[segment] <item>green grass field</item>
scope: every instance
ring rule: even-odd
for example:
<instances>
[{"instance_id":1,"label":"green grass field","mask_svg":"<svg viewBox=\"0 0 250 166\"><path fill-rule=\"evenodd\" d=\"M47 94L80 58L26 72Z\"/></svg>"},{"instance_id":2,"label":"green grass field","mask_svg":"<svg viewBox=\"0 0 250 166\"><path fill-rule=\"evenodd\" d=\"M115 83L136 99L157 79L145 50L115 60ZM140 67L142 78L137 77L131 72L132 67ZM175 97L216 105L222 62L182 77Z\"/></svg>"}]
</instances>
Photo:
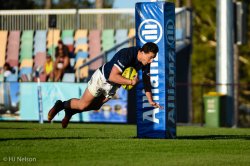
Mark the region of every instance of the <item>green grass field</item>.
<instances>
[{"instance_id":1,"label":"green grass field","mask_svg":"<svg viewBox=\"0 0 250 166\"><path fill-rule=\"evenodd\" d=\"M59 123L41 125L36 123L28 123L0 122L0 165L84 165L88 166L95 165L126 165L145 166L156 165L170 165L168 166L179 165L183 166L192 165L226 165L224 166L232 165L236 166L241 165L245 166L250 165L250 129L211 128L196 127L186 126L177 128L178 138L174 140L160 139L139 139L135 138L136 134L136 125L130 125L91 124L77 124L71 123L67 129L62 129Z\"/></svg>"}]
</instances>

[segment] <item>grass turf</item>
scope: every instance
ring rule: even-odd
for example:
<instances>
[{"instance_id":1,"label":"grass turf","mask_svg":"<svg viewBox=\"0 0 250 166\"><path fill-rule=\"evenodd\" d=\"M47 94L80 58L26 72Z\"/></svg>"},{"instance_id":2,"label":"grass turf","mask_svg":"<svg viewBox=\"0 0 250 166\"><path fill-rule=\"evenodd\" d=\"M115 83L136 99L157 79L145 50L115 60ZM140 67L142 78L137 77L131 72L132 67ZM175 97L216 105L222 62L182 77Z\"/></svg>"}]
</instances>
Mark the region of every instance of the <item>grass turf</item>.
<instances>
[{"instance_id":1,"label":"grass turf","mask_svg":"<svg viewBox=\"0 0 250 166\"><path fill-rule=\"evenodd\" d=\"M227 165L250 165L250 129L213 128L182 126L177 128L178 138L174 140L160 139L140 139L134 138L136 135L136 125L130 125L91 124L77 124L71 123L67 129L62 129L59 123L50 124L24 123L20 122L16 123L12 122L0 122L0 165L85 165L89 166L94 165L127 165L143 166L154 165L182 165Z\"/></svg>"}]
</instances>

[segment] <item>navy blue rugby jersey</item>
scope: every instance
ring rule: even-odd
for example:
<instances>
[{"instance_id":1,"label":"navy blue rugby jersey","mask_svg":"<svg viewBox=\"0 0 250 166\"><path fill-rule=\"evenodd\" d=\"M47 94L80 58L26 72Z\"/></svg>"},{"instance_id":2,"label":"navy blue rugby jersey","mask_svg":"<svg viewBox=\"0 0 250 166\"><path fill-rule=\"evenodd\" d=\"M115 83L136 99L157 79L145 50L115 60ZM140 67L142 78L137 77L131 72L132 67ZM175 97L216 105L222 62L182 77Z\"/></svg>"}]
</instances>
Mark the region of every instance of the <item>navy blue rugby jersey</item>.
<instances>
[{"instance_id":1,"label":"navy blue rugby jersey","mask_svg":"<svg viewBox=\"0 0 250 166\"><path fill-rule=\"evenodd\" d=\"M140 62L138 61L137 56L139 49L138 47L130 47L128 48L124 48L117 52L111 60L105 64L104 63L104 68L103 70L105 78L108 80L110 74L113 66L115 66L122 72L128 67L134 67L138 72L141 68L144 74L148 74L150 71L150 64L149 64L145 66Z\"/></svg>"}]
</instances>

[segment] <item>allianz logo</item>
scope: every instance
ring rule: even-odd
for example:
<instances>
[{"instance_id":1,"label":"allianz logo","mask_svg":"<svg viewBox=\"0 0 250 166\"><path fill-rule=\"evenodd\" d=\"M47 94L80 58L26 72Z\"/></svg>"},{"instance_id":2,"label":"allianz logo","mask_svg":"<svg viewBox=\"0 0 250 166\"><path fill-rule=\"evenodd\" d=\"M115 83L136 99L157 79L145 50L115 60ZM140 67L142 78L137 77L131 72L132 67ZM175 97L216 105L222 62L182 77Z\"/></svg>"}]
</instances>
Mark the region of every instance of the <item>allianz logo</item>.
<instances>
[{"instance_id":1,"label":"allianz logo","mask_svg":"<svg viewBox=\"0 0 250 166\"><path fill-rule=\"evenodd\" d=\"M174 44L175 44L175 24L173 20L171 19L170 18L167 22L166 27L166 36L168 45L170 45L170 46Z\"/></svg>"},{"instance_id":2,"label":"allianz logo","mask_svg":"<svg viewBox=\"0 0 250 166\"><path fill-rule=\"evenodd\" d=\"M144 44L147 42L154 42L156 44L161 40L163 32L162 27L159 22L153 19L146 19L139 25L138 32L138 36L141 42Z\"/></svg>"}]
</instances>

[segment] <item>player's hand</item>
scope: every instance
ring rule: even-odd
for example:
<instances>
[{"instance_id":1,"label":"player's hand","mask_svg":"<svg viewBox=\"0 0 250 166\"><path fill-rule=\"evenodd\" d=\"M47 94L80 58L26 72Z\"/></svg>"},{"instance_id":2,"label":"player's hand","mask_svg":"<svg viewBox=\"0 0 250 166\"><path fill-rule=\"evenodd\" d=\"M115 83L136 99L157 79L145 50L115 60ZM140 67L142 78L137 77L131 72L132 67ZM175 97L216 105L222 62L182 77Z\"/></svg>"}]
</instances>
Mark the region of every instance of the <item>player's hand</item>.
<instances>
[{"instance_id":1,"label":"player's hand","mask_svg":"<svg viewBox=\"0 0 250 166\"><path fill-rule=\"evenodd\" d=\"M152 101L151 103L150 101L150 105L156 108L163 109L165 109L157 103Z\"/></svg>"},{"instance_id":2,"label":"player's hand","mask_svg":"<svg viewBox=\"0 0 250 166\"><path fill-rule=\"evenodd\" d=\"M133 86L137 84L139 81L137 73L132 80L131 83Z\"/></svg>"}]
</instances>

